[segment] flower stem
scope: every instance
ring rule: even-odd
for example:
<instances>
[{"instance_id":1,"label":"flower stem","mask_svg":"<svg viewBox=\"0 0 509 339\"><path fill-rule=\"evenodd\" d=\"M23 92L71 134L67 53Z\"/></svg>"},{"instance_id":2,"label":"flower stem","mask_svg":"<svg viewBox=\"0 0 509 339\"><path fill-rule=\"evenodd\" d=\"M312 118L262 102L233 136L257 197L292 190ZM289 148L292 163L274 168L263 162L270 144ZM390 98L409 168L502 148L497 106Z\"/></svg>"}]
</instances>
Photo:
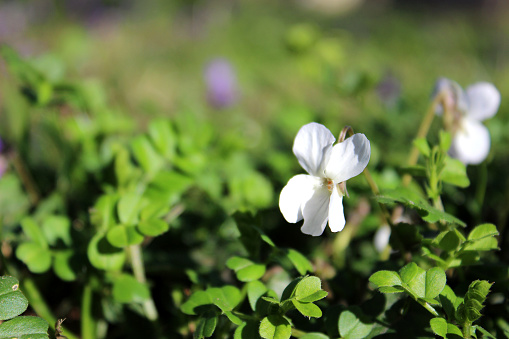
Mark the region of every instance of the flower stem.
<instances>
[{"instance_id":1,"label":"flower stem","mask_svg":"<svg viewBox=\"0 0 509 339\"><path fill-rule=\"evenodd\" d=\"M440 92L434 99L428 109L425 116L420 125L417 133L416 138L422 138L426 137L433 121L438 104L442 103L444 95ZM412 166L416 165L419 157L419 149L414 145L409 156L407 164L408 166ZM408 186L412 180L411 174L405 174L403 178L403 185Z\"/></svg>"},{"instance_id":2,"label":"flower stem","mask_svg":"<svg viewBox=\"0 0 509 339\"><path fill-rule=\"evenodd\" d=\"M131 264L133 271L134 275L138 282L146 285L146 279L144 267L143 262L141 249L140 245L130 245L129 248L131 259ZM158 313L152 298L144 301L142 305L146 316L149 320L154 321L158 319Z\"/></svg>"},{"instance_id":3,"label":"flower stem","mask_svg":"<svg viewBox=\"0 0 509 339\"><path fill-rule=\"evenodd\" d=\"M11 160L14 167L28 194L31 205L33 206L37 205L37 204L40 199L39 191L34 181L32 176L25 165L23 161L17 152L12 152L9 156Z\"/></svg>"},{"instance_id":4,"label":"flower stem","mask_svg":"<svg viewBox=\"0 0 509 339\"><path fill-rule=\"evenodd\" d=\"M92 302L93 292L90 283L87 283L84 288L83 293L82 299L81 322L81 335L83 339L92 339L96 338L96 325L92 316Z\"/></svg>"}]
</instances>

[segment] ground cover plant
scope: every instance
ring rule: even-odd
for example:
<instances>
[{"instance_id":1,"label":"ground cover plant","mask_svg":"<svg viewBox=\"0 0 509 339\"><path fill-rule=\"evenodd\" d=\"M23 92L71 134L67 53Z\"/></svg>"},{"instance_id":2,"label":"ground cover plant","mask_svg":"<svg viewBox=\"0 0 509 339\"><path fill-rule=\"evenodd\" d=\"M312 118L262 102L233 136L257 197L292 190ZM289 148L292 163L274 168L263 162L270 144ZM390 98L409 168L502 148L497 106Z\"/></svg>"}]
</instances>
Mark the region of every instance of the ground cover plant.
<instances>
[{"instance_id":1,"label":"ground cover plant","mask_svg":"<svg viewBox=\"0 0 509 339\"><path fill-rule=\"evenodd\" d=\"M0 223L1 229L0 338L305 338L509 338L509 272L507 244L508 193L507 162L506 72L509 59L497 49L505 39L490 31L497 22L506 30L505 7L437 7L443 12L432 17L398 3L361 6L357 13L326 15L310 8L269 2L175 2L119 3L98 1L81 8L75 3L43 2L50 10L37 12L32 27L7 26L9 14L23 13L36 4L0 4L0 36L4 23L11 34L0 47ZM48 47L27 53L34 35ZM471 21L484 13L491 18L474 26ZM380 11L392 19L380 25ZM450 36L430 39L448 28Z\"/></svg>"}]
</instances>

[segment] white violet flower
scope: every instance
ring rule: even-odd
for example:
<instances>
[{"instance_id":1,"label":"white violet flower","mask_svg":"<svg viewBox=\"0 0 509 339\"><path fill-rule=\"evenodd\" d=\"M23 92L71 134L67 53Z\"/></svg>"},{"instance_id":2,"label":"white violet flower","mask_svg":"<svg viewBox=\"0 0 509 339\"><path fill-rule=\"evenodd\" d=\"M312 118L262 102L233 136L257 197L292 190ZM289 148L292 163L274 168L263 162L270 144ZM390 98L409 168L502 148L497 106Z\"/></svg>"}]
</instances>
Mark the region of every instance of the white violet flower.
<instances>
[{"instance_id":1,"label":"white violet flower","mask_svg":"<svg viewBox=\"0 0 509 339\"><path fill-rule=\"evenodd\" d=\"M335 139L331 132L324 126L314 122L303 126L299 131L294 141L293 150L300 164L308 174L300 174L291 178L281 192L279 202L280 209L285 219L290 223L296 223L304 218L304 222L301 231L306 234L317 236L322 234L328 221L331 232L341 231L345 225L345 220L342 202L343 197L346 193L345 181L360 174L368 164L370 157L370 143L364 134L355 134L345 140L334 145Z\"/></svg>"},{"instance_id":2,"label":"white violet flower","mask_svg":"<svg viewBox=\"0 0 509 339\"><path fill-rule=\"evenodd\" d=\"M470 85L464 92L457 83L448 79L440 79L437 83L435 92L438 94L443 92L446 108L440 107L437 111L438 116L444 113L444 121L447 129L452 131L453 137L452 143L449 152L451 156L460 160L465 164L479 164L487 158L490 148L490 135L488 130L481 122L496 115L501 99L500 93L493 84L486 82L481 82Z\"/></svg>"}]
</instances>

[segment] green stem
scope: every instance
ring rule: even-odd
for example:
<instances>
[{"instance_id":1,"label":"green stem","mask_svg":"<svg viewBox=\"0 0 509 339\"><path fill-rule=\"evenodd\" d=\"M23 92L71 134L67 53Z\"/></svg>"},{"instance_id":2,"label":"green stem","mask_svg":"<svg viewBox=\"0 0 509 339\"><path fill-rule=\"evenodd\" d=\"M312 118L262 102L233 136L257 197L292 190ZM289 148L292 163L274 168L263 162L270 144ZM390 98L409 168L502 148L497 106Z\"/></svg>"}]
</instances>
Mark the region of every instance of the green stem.
<instances>
[{"instance_id":1,"label":"green stem","mask_svg":"<svg viewBox=\"0 0 509 339\"><path fill-rule=\"evenodd\" d=\"M96 338L96 325L92 315L92 301L93 293L91 285L87 283L83 291L82 301L81 320L81 331L82 339L92 339Z\"/></svg>"},{"instance_id":2,"label":"green stem","mask_svg":"<svg viewBox=\"0 0 509 339\"><path fill-rule=\"evenodd\" d=\"M463 325L462 329L463 337L467 339L470 339L471 337L471 323L469 322L465 322Z\"/></svg>"},{"instance_id":3,"label":"green stem","mask_svg":"<svg viewBox=\"0 0 509 339\"><path fill-rule=\"evenodd\" d=\"M133 271L134 275L138 282L146 285L146 279L141 249L140 245L130 245L129 248L131 259L131 264ZM158 320L158 313L154 302L152 298L144 301L142 305L146 316L149 320L154 321Z\"/></svg>"},{"instance_id":4,"label":"green stem","mask_svg":"<svg viewBox=\"0 0 509 339\"><path fill-rule=\"evenodd\" d=\"M416 138L425 138L427 135L432 123L435 116L436 109L437 105L443 101L443 95L439 93L434 99L428 109L425 116L420 125L417 133ZM408 166L412 166L416 165L418 160L419 154L419 149L414 145L409 156L407 164ZM405 174L403 178L403 185L408 186L412 180L412 176L409 174Z\"/></svg>"},{"instance_id":5,"label":"green stem","mask_svg":"<svg viewBox=\"0 0 509 339\"><path fill-rule=\"evenodd\" d=\"M54 316L44 300L41 294L33 280L28 277L23 279L22 286L22 290L27 297L31 306L37 314L48 322L53 330L55 329L55 324L58 319ZM68 339L78 339L78 337L74 335L68 330L63 327L63 331L65 335Z\"/></svg>"},{"instance_id":6,"label":"green stem","mask_svg":"<svg viewBox=\"0 0 509 339\"><path fill-rule=\"evenodd\" d=\"M295 328L292 328L291 331L291 335L296 338L299 338L307 334L306 332L299 330Z\"/></svg>"}]
</instances>

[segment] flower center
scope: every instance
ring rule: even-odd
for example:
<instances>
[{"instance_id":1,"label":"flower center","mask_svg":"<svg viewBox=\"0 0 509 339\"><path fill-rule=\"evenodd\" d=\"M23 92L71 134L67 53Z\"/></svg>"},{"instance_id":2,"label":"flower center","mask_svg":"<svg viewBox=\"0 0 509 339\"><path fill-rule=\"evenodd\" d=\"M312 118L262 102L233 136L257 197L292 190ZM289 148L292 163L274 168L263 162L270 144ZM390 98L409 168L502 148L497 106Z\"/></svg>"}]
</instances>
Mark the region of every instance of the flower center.
<instances>
[{"instance_id":1,"label":"flower center","mask_svg":"<svg viewBox=\"0 0 509 339\"><path fill-rule=\"evenodd\" d=\"M326 185L329 192L332 192L334 184L332 180L330 179L325 179Z\"/></svg>"}]
</instances>

